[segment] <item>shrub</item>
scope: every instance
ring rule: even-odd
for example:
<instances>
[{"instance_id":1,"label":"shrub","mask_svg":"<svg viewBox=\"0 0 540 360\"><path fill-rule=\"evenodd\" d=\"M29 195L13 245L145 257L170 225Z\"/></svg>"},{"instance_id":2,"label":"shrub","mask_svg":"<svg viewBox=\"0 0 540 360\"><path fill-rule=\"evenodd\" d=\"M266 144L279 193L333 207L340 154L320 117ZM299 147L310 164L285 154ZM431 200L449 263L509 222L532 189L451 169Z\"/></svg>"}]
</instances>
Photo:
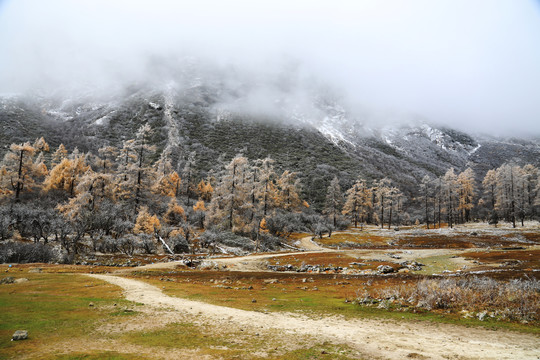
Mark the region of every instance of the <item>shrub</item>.
<instances>
[{"instance_id":1,"label":"shrub","mask_svg":"<svg viewBox=\"0 0 540 360\"><path fill-rule=\"evenodd\" d=\"M133 235L128 235L118 240L118 247L119 251L129 256L132 256L135 250L137 242L137 238Z\"/></svg>"},{"instance_id":2,"label":"shrub","mask_svg":"<svg viewBox=\"0 0 540 360\"><path fill-rule=\"evenodd\" d=\"M497 280L491 278L473 276L475 277L423 279L417 282L415 286L398 286L382 290L375 294L362 293L357 300L361 303L366 303L366 298L376 298L381 301L390 299L399 300L404 303L428 310L442 309L449 310L465 309L469 311L493 311L498 313L499 317L511 320L517 320L536 321L540 319L540 280L526 278L507 281Z\"/></svg>"},{"instance_id":3,"label":"shrub","mask_svg":"<svg viewBox=\"0 0 540 360\"><path fill-rule=\"evenodd\" d=\"M168 239L167 243L174 253L189 253L190 250L188 241L184 237L180 235L176 235Z\"/></svg>"},{"instance_id":4,"label":"shrub","mask_svg":"<svg viewBox=\"0 0 540 360\"><path fill-rule=\"evenodd\" d=\"M239 248L245 251L253 251L255 248L255 244L251 239L226 231L218 231L213 229L205 231L200 237L201 244L205 244L207 247L213 243L220 243L226 246L237 248Z\"/></svg>"},{"instance_id":5,"label":"shrub","mask_svg":"<svg viewBox=\"0 0 540 360\"><path fill-rule=\"evenodd\" d=\"M9 242L7 243L0 244L0 263L30 263L39 262L46 263L54 261L55 259L54 253L51 247L47 245L39 243L31 243Z\"/></svg>"},{"instance_id":6,"label":"shrub","mask_svg":"<svg viewBox=\"0 0 540 360\"><path fill-rule=\"evenodd\" d=\"M145 234L139 234L138 237L139 238L136 244L141 250L142 251L147 254L152 254L156 251L156 247L151 235Z\"/></svg>"},{"instance_id":7,"label":"shrub","mask_svg":"<svg viewBox=\"0 0 540 360\"><path fill-rule=\"evenodd\" d=\"M261 234L260 237L260 250L263 251L271 251L278 250L281 244L281 239L277 237L275 237L269 234Z\"/></svg>"},{"instance_id":8,"label":"shrub","mask_svg":"<svg viewBox=\"0 0 540 360\"><path fill-rule=\"evenodd\" d=\"M119 252L118 243L118 241L109 236L105 236L99 244L98 247L98 251L102 252L103 253L114 253Z\"/></svg>"}]
</instances>

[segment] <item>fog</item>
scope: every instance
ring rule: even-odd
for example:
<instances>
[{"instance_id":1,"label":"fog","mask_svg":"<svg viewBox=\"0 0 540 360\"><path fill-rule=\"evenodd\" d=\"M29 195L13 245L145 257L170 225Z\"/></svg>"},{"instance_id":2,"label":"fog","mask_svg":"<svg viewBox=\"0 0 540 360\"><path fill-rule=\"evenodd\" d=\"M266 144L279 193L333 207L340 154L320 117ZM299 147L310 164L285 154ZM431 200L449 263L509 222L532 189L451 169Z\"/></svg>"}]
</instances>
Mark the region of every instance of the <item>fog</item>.
<instances>
[{"instance_id":1,"label":"fog","mask_svg":"<svg viewBox=\"0 0 540 360\"><path fill-rule=\"evenodd\" d=\"M247 83L248 100L234 106L244 106L251 111L272 111L274 104L284 101L306 103L315 89L329 89L361 121L382 124L420 118L466 130L496 134L540 134L540 2L532 0L450 0L294 1L204 0L200 1L56 0L0 0L0 93L49 92L77 93L81 92L110 93L132 84L153 84L157 86L201 78L222 78L227 85L240 89Z\"/></svg>"}]
</instances>

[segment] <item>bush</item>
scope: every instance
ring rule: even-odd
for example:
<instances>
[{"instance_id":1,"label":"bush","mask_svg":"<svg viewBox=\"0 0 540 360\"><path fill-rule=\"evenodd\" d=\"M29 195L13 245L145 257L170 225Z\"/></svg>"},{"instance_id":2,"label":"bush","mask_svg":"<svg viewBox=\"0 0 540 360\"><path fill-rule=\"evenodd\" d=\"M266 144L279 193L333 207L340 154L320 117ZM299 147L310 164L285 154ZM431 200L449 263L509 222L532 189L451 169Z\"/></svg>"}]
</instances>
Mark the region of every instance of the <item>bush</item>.
<instances>
[{"instance_id":1,"label":"bush","mask_svg":"<svg viewBox=\"0 0 540 360\"><path fill-rule=\"evenodd\" d=\"M136 243L141 250L142 251L147 254L152 254L156 251L156 247L151 235L145 234L140 234L139 237L138 242Z\"/></svg>"},{"instance_id":2,"label":"bush","mask_svg":"<svg viewBox=\"0 0 540 360\"><path fill-rule=\"evenodd\" d=\"M309 232L309 226L311 225L312 221L311 217L303 213L277 212L274 216L270 217L266 220L266 227L272 236L287 238L292 232Z\"/></svg>"},{"instance_id":3,"label":"bush","mask_svg":"<svg viewBox=\"0 0 540 360\"><path fill-rule=\"evenodd\" d=\"M397 299L404 303L428 310L444 309L449 310L464 310L481 312L486 311L494 311L502 318L512 320L525 321L536 321L540 319L540 280L526 278L507 281L497 280L486 277L473 277L462 278L446 278L424 279L417 282L416 286L399 286L383 290L376 294L364 294L360 302L365 303L365 299L373 296L380 299Z\"/></svg>"},{"instance_id":4,"label":"bush","mask_svg":"<svg viewBox=\"0 0 540 360\"><path fill-rule=\"evenodd\" d=\"M271 251L278 250L281 244L281 239L277 237L275 237L269 234L261 234L260 237L260 250L263 251Z\"/></svg>"},{"instance_id":5,"label":"bush","mask_svg":"<svg viewBox=\"0 0 540 360\"><path fill-rule=\"evenodd\" d=\"M255 245L253 241L249 238L237 235L231 232L225 231L218 231L214 229L205 231L200 237L202 246L209 246L213 243L220 243L226 246L237 248L239 248L245 251L255 251Z\"/></svg>"},{"instance_id":6,"label":"bush","mask_svg":"<svg viewBox=\"0 0 540 360\"><path fill-rule=\"evenodd\" d=\"M189 253L190 251L189 245L187 240L183 236L179 235L178 235L168 239L167 243L174 253Z\"/></svg>"},{"instance_id":7,"label":"bush","mask_svg":"<svg viewBox=\"0 0 540 360\"><path fill-rule=\"evenodd\" d=\"M337 219L336 226L337 230L347 230L351 223L349 220L343 217L338 217Z\"/></svg>"},{"instance_id":8,"label":"bush","mask_svg":"<svg viewBox=\"0 0 540 360\"><path fill-rule=\"evenodd\" d=\"M98 251L102 252L103 253L114 253L119 252L118 243L118 241L109 236L105 236L99 244L98 247Z\"/></svg>"},{"instance_id":9,"label":"bush","mask_svg":"<svg viewBox=\"0 0 540 360\"><path fill-rule=\"evenodd\" d=\"M129 256L132 256L136 248L137 240L137 238L133 235L128 235L118 240L118 248L120 252L125 254Z\"/></svg>"},{"instance_id":10,"label":"bush","mask_svg":"<svg viewBox=\"0 0 540 360\"><path fill-rule=\"evenodd\" d=\"M0 263L32 263L39 262L46 263L54 261L55 259L54 253L51 247L47 245L39 243L29 243L9 242L7 243L0 244Z\"/></svg>"}]
</instances>

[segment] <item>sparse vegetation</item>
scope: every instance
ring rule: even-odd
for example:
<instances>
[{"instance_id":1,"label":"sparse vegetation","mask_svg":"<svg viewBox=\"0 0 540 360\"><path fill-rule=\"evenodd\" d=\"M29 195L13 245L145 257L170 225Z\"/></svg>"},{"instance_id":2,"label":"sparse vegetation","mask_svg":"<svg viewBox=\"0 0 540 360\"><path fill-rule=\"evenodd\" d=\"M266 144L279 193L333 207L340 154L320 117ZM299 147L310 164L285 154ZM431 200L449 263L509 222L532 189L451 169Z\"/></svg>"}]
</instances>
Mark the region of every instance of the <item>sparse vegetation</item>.
<instances>
[{"instance_id":1,"label":"sparse vegetation","mask_svg":"<svg viewBox=\"0 0 540 360\"><path fill-rule=\"evenodd\" d=\"M477 317L482 321L491 318L498 320L506 320L528 322L538 322L540 318L540 281L529 278L522 278L507 280L498 280L486 277L469 276L462 278L450 277L421 279L413 285L406 285L391 286L372 293L366 290L359 293L355 302L361 305L375 305L386 308L393 307L399 310L404 308L413 307L428 310L442 310L460 314L467 317Z\"/></svg>"}]
</instances>

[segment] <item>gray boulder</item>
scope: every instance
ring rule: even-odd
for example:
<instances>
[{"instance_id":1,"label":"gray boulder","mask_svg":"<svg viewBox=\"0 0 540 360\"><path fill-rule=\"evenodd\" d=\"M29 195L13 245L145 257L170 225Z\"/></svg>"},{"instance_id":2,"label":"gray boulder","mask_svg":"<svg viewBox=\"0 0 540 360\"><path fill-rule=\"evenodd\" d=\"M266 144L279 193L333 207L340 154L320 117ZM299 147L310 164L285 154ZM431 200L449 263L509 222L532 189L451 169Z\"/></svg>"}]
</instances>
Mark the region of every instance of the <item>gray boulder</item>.
<instances>
[{"instance_id":1,"label":"gray boulder","mask_svg":"<svg viewBox=\"0 0 540 360\"><path fill-rule=\"evenodd\" d=\"M388 265L380 265L377 267L377 271L380 273L384 274L391 273L395 272L394 268Z\"/></svg>"},{"instance_id":2,"label":"gray boulder","mask_svg":"<svg viewBox=\"0 0 540 360\"><path fill-rule=\"evenodd\" d=\"M28 331L24 330L16 330L12 337L12 341L24 340L28 338Z\"/></svg>"},{"instance_id":3,"label":"gray boulder","mask_svg":"<svg viewBox=\"0 0 540 360\"><path fill-rule=\"evenodd\" d=\"M6 277L5 277L1 279L0 280L0 284L13 284L15 282L15 278L10 276Z\"/></svg>"}]
</instances>

